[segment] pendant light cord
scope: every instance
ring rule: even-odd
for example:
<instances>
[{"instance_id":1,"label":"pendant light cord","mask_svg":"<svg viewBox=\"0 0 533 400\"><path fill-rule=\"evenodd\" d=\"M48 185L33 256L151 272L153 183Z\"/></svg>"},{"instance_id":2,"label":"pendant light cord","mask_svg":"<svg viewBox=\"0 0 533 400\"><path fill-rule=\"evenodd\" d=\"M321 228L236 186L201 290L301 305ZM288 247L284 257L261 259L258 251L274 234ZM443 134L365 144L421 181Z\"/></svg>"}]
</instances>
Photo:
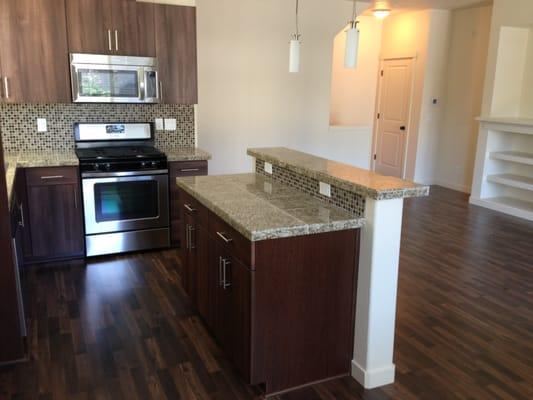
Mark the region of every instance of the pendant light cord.
<instances>
[{"instance_id":1,"label":"pendant light cord","mask_svg":"<svg viewBox=\"0 0 533 400\"><path fill-rule=\"evenodd\" d=\"M296 39L299 39L300 36L299 31L299 0L296 0L296 11L295 15L296 29Z\"/></svg>"},{"instance_id":2,"label":"pendant light cord","mask_svg":"<svg viewBox=\"0 0 533 400\"><path fill-rule=\"evenodd\" d=\"M352 19L350 22L351 28L355 28L359 22L358 20L357 22L357 15L356 4L356 0L353 0L353 6Z\"/></svg>"}]
</instances>

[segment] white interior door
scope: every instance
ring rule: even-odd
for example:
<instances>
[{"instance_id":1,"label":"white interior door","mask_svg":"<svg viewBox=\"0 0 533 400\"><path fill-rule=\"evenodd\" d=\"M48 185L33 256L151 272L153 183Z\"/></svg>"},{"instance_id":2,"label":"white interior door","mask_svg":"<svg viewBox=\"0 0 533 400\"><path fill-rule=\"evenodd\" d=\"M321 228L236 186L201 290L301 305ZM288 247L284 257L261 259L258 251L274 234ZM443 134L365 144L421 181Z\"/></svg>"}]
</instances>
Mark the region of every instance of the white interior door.
<instances>
[{"instance_id":1,"label":"white interior door","mask_svg":"<svg viewBox=\"0 0 533 400\"><path fill-rule=\"evenodd\" d=\"M377 124L374 168L376 172L385 175L403 178L406 153L407 136L409 128L408 126L411 106L413 58L406 59L384 60L382 64L382 69L380 81L380 90L378 104L378 119Z\"/></svg>"}]
</instances>

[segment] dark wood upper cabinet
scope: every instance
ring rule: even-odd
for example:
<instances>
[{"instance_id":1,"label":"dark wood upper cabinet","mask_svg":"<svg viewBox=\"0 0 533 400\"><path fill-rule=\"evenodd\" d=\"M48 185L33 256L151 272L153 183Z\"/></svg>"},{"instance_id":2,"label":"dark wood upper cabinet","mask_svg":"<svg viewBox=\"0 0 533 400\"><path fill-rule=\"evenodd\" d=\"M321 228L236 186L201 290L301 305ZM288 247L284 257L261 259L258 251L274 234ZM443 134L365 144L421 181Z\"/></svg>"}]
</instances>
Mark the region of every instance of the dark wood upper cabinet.
<instances>
[{"instance_id":1,"label":"dark wood upper cabinet","mask_svg":"<svg viewBox=\"0 0 533 400\"><path fill-rule=\"evenodd\" d=\"M147 3L141 3L134 0L67 0L67 20L69 41L69 49L71 53L109 54L135 56L155 56L154 5Z\"/></svg>"},{"instance_id":2,"label":"dark wood upper cabinet","mask_svg":"<svg viewBox=\"0 0 533 400\"><path fill-rule=\"evenodd\" d=\"M109 0L66 0L66 15L68 35L68 45L70 53L110 54L113 45L112 38L112 24Z\"/></svg>"},{"instance_id":3,"label":"dark wood upper cabinet","mask_svg":"<svg viewBox=\"0 0 533 400\"><path fill-rule=\"evenodd\" d=\"M52 168L34 168L26 170L27 195L31 235L32 257L33 261L78 257L83 257L84 253L83 219L78 169L74 167L54 167Z\"/></svg>"},{"instance_id":4,"label":"dark wood upper cabinet","mask_svg":"<svg viewBox=\"0 0 533 400\"><path fill-rule=\"evenodd\" d=\"M196 11L196 7L162 5L155 5L156 52L159 64L159 70L162 89L162 103L195 104L198 102L197 86Z\"/></svg>"},{"instance_id":5,"label":"dark wood upper cabinet","mask_svg":"<svg viewBox=\"0 0 533 400\"><path fill-rule=\"evenodd\" d=\"M1 0L0 5L0 53L2 77L2 95L3 101L11 103L28 102L70 102L69 69L68 52L65 15L65 0Z\"/></svg>"}]
</instances>

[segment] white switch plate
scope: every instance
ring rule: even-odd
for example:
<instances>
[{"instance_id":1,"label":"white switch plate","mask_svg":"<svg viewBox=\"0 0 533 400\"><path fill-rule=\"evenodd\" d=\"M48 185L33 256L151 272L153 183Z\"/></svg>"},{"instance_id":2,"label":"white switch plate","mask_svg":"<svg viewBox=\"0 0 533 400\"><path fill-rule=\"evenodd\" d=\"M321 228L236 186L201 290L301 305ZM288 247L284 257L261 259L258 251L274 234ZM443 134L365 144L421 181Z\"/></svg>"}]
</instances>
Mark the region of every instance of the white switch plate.
<instances>
[{"instance_id":1,"label":"white switch plate","mask_svg":"<svg viewBox=\"0 0 533 400\"><path fill-rule=\"evenodd\" d=\"M162 118L156 118L155 121L155 129L158 131L160 131L164 130L164 123Z\"/></svg>"},{"instance_id":2,"label":"white switch plate","mask_svg":"<svg viewBox=\"0 0 533 400\"><path fill-rule=\"evenodd\" d=\"M166 131L175 131L176 129L176 119L172 118L165 118L164 121L164 126Z\"/></svg>"},{"instance_id":3,"label":"white switch plate","mask_svg":"<svg viewBox=\"0 0 533 400\"><path fill-rule=\"evenodd\" d=\"M272 169L272 165L271 163L265 162L264 167L265 172L269 174L272 174L273 173Z\"/></svg>"},{"instance_id":4,"label":"white switch plate","mask_svg":"<svg viewBox=\"0 0 533 400\"><path fill-rule=\"evenodd\" d=\"M331 197L331 185L323 182L319 182L319 190L320 194L325 195L323 196Z\"/></svg>"},{"instance_id":5,"label":"white switch plate","mask_svg":"<svg viewBox=\"0 0 533 400\"><path fill-rule=\"evenodd\" d=\"M37 130L39 133L46 132L47 132L47 120L43 118L37 118Z\"/></svg>"}]
</instances>

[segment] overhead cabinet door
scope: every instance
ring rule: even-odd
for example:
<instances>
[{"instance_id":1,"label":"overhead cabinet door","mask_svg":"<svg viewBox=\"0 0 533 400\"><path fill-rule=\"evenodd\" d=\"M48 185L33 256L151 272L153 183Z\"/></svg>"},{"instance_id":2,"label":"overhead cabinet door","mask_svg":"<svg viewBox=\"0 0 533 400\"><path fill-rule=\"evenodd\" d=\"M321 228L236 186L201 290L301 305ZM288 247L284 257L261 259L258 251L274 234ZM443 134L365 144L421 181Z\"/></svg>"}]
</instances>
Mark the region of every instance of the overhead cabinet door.
<instances>
[{"instance_id":1,"label":"overhead cabinet door","mask_svg":"<svg viewBox=\"0 0 533 400\"><path fill-rule=\"evenodd\" d=\"M82 53L139 56L155 56L154 8L153 4L137 2L133 0L67 0L67 14L69 41L69 49L71 53Z\"/></svg>"},{"instance_id":2,"label":"overhead cabinet door","mask_svg":"<svg viewBox=\"0 0 533 400\"><path fill-rule=\"evenodd\" d=\"M0 55L2 75L2 90L3 100L10 103L29 102L70 102L68 52L65 17L65 0L1 0L0 5Z\"/></svg>"},{"instance_id":3,"label":"overhead cabinet door","mask_svg":"<svg viewBox=\"0 0 533 400\"><path fill-rule=\"evenodd\" d=\"M110 54L113 48L113 38L111 14L110 0L66 0L66 9L68 32L68 45L70 53Z\"/></svg>"},{"instance_id":4,"label":"overhead cabinet door","mask_svg":"<svg viewBox=\"0 0 533 400\"><path fill-rule=\"evenodd\" d=\"M197 62L196 39L196 7L161 5L155 5L156 48L160 74L163 103L188 104L194 104L198 103L197 88Z\"/></svg>"}]
</instances>

